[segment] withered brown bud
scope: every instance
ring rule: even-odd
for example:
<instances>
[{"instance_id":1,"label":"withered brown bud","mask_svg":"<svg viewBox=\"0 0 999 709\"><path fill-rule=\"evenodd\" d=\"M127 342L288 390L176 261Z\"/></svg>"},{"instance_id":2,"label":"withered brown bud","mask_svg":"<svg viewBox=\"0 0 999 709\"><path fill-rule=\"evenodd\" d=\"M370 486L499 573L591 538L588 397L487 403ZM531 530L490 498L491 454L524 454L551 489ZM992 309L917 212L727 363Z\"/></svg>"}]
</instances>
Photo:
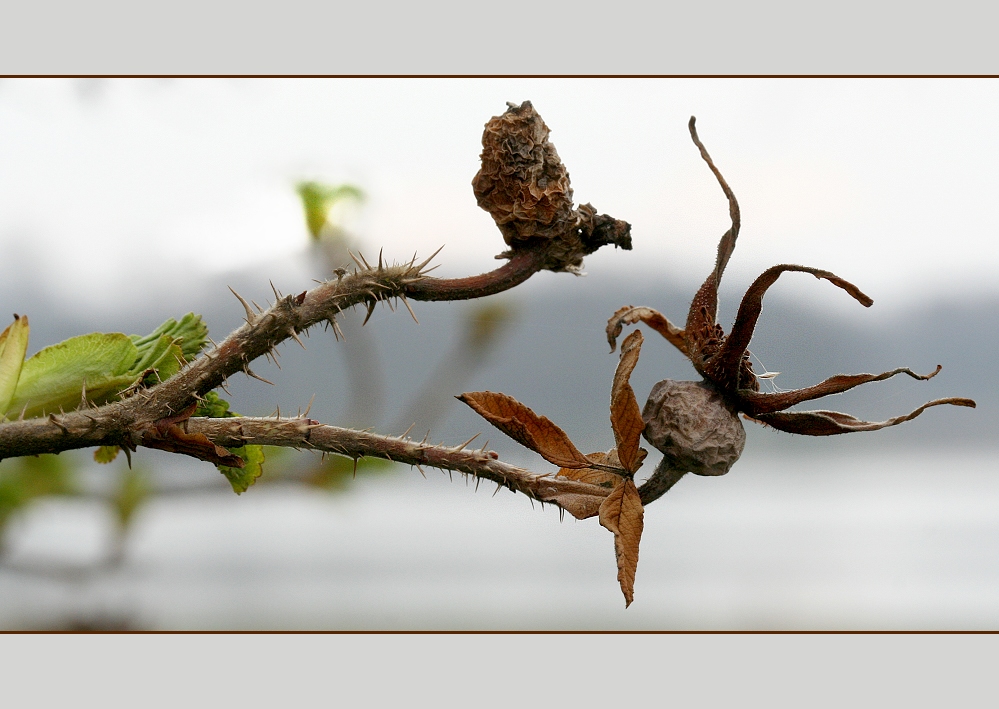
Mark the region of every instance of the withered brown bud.
<instances>
[{"instance_id":1,"label":"withered brown bud","mask_svg":"<svg viewBox=\"0 0 999 709\"><path fill-rule=\"evenodd\" d=\"M511 104L502 116L492 118L486 125L482 139L481 167L471 183L479 206L489 212L502 233L506 244L515 249L530 239L552 239L576 229L577 219L573 207L569 176L548 136L550 130L528 100L518 106Z\"/></svg>"},{"instance_id":2,"label":"withered brown bud","mask_svg":"<svg viewBox=\"0 0 999 709\"><path fill-rule=\"evenodd\" d=\"M745 445L746 434L738 415L714 388L703 382L662 380L653 387L643 411L643 419L646 425L643 434L647 441L664 454L663 464L675 470L710 476L724 475L739 458Z\"/></svg>"}]
</instances>

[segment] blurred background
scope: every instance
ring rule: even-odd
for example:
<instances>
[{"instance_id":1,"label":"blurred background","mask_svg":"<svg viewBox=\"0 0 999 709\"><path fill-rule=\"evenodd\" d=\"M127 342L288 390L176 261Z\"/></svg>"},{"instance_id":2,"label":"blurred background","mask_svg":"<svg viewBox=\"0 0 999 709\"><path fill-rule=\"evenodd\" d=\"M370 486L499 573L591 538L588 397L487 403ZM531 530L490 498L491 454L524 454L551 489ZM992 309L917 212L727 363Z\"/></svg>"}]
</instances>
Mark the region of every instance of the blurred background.
<instances>
[{"instance_id":1,"label":"blurred background","mask_svg":"<svg viewBox=\"0 0 999 709\"><path fill-rule=\"evenodd\" d=\"M99 466L88 451L0 463L0 628L76 629L994 629L999 623L999 471L996 464L999 263L992 206L999 183L999 84L994 80L499 80L1 79L0 101L0 303L31 318L30 352L92 330L145 334L170 317L200 312L217 342L241 322L242 309L226 286L263 305L275 287L296 293L348 263L347 248L400 261L442 249L435 275L462 276L493 269L503 240L471 194L483 124L509 102L534 101L572 178L576 199L633 224L634 251L603 250L586 259L586 277L542 273L508 293L473 302L414 304L417 318L381 307L362 330L359 317L344 323L346 343L321 330L280 349L280 369L261 361L253 368L275 386L237 376L229 385L233 410L253 415L304 411L324 422L363 427L457 444L477 433L507 461L541 472L552 468L452 400L462 390L504 391L557 422L588 452L612 447L607 405L614 366L603 332L607 317L622 305L649 305L682 324L690 298L711 267L729 216L724 197L690 140L685 123L696 114L701 137L741 202L744 229L722 285L720 321L727 329L750 280L775 263L798 263L834 271L875 298L865 309L828 284L790 273L770 290L751 350L781 389L803 387L834 374L945 367L931 382L897 378L813 404L880 421L945 395L976 398L977 410L937 407L899 428L822 439L790 436L747 423L748 445L740 462L724 478L687 477L647 511L633 606L626 611L616 580L612 537L593 520L578 522L510 493L441 473L372 462L359 466L306 453L269 450L263 479L239 497L213 466L149 450ZM661 378L695 379L694 369L664 341L649 333L632 383L640 399Z\"/></svg>"}]
</instances>

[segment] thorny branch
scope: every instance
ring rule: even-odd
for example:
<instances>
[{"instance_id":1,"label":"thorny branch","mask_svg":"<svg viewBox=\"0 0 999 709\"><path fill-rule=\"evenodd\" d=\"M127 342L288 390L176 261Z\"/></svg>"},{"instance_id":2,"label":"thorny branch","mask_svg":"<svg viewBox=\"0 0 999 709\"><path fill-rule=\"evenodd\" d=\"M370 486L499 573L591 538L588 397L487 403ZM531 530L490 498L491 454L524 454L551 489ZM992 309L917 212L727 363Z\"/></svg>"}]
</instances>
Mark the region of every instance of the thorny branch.
<instances>
[{"instance_id":1,"label":"thorny branch","mask_svg":"<svg viewBox=\"0 0 999 709\"><path fill-rule=\"evenodd\" d=\"M498 257L508 260L503 266L482 275L444 280L427 275L430 259L389 265L380 254L374 266L358 255L352 272L338 268L335 278L295 295L283 295L274 289L275 301L266 311L233 292L245 310L245 324L164 382L99 407L89 404L83 392L79 410L38 418L0 423L0 459L100 446L120 446L127 452L145 446L184 454L219 464L242 468L243 461L225 448L257 444L307 448L357 458L367 456L460 472L489 480L544 502L562 504L573 496L591 501L607 496L606 488L539 475L498 461L496 453L429 444L319 424L308 419L191 418L199 400L240 372L259 379L249 365L284 342L317 325L327 325L339 339L338 314L362 304L370 316L378 302L401 301L412 314L408 301L464 300L492 295L519 285L541 270L577 273L583 257L608 244L630 250L630 224L598 213L589 203L574 209L567 173L548 139L548 129L528 101L487 123L483 139L482 169L472 182L478 203L492 215L510 248Z\"/></svg>"}]
</instances>

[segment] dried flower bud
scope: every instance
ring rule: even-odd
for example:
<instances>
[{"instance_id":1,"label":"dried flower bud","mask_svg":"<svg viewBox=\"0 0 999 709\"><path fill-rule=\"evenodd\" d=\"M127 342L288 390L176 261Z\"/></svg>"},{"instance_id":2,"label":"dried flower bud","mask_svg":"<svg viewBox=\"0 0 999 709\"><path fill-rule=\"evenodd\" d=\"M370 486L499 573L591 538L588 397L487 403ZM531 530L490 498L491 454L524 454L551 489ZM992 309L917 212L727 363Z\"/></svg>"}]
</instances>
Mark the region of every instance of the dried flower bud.
<instances>
[{"instance_id":1,"label":"dried flower bud","mask_svg":"<svg viewBox=\"0 0 999 709\"><path fill-rule=\"evenodd\" d=\"M702 475L713 476L725 474L739 458L745 445L746 434L738 415L714 388L703 382L662 380L653 387L643 411L643 419L646 423L643 435L650 443L664 454L664 461L670 468Z\"/></svg>"},{"instance_id":2,"label":"dried flower bud","mask_svg":"<svg viewBox=\"0 0 999 709\"><path fill-rule=\"evenodd\" d=\"M518 106L511 104L502 116L492 118L486 125L482 139L481 168L471 183L479 206L490 213L503 235L507 245L515 249L530 239L552 239L575 229L578 221L573 209L569 176L559 157L553 144L548 141L549 129L528 100Z\"/></svg>"}]
</instances>

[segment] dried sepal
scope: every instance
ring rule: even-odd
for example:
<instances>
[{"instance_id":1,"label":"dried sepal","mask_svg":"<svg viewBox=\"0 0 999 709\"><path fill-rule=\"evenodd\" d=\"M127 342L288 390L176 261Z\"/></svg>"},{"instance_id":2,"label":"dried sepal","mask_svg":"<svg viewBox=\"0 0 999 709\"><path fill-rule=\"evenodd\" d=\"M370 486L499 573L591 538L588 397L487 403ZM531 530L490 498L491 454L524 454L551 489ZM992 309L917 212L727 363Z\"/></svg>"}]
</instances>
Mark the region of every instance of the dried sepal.
<instances>
[{"instance_id":1,"label":"dried sepal","mask_svg":"<svg viewBox=\"0 0 999 709\"><path fill-rule=\"evenodd\" d=\"M733 327L722 348L721 356L722 362L721 367L729 372L729 376L734 376L736 371L749 344L762 309L762 301L766 292L784 272L799 272L811 274L818 279L823 279L844 290L865 307L870 307L874 301L853 284L828 271L802 266L783 264L769 268L756 279L747 291L740 305Z\"/></svg>"},{"instance_id":2,"label":"dried sepal","mask_svg":"<svg viewBox=\"0 0 999 709\"><path fill-rule=\"evenodd\" d=\"M618 580L626 601L626 607L630 606L634 597L634 586L639 554L639 547L644 525L644 509L637 489L632 479L624 479L608 496L601 504L599 510L599 523L614 534L615 552L618 571Z\"/></svg>"},{"instance_id":3,"label":"dried sepal","mask_svg":"<svg viewBox=\"0 0 999 709\"><path fill-rule=\"evenodd\" d=\"M528 100L518 106L511 103L505 114L493 118L486 124L482 139L481 167L471 183L478 205L490 213L508 245L515 249L528 240L555 238L576 226L568 172L562 163L553 144L548 139L550 130Z\"/></svg>"},{"instance_id":4,"label":"dried sepal","mask_svg":"<svg viewBox=\"0 0 999 709\"><path fill-rule=\"evenodd\" d=\"M832 411L817 411L774 413L759 415L751 418L777 429L788 432L816 436L823 436L865 431L873 431L900 424L913 419L920 415L927 408L940 405L951 405L975 408L976 404L973 400L964 398L945 398L931 401L921 406L909 414L892 418L881 422L866 422L849 415Z\"/></svg>"},{"instance_id":5,"label":"dried sepal","mask_svg":"<svg viewBox=\"0 0 999 709\"><path fill-rule=\"evenodd\" d=\"M625 306L616 311L608 321L606 329L607 338L612 352L616 349L616 341L624 326L642 322L660 334L683 353L687 353L683 330L675 326L664 316L654 309L642 306Z\"/></svg>"},{"instance_id":6,"label":"dried sepal","mask_svg":"<svg viewBox=\"0 0 999 709\"><path fill-rule=\"evenodd\" d=\"M456 398L469 406L493 425L521 444L538 453L548 461L562 468L584 468L589 466L590 462L572 443L564 431L546 417L537 415L529 408L511 397L501 393L485 391L464 393Z\"/></svg>"},{"instance_id":7,"label":"dried sepal","mask_svg":"<svg viewBox=\"0 0 999 709\"><path fill-rule=\"evenodd\" d=\"M939 364L934 371L926 375L920 375L907 368L899 368L878 374L837 375L829 378L818 384L800 389L777 393L767 393L747 391L740 391L739 395L743 403L742 410L751 416L757 418L761 415L783 410L797 404L834 394L842 393L865 383L882 381L900 374L905 374L917 380L929 380L942 370Z\"/></svg>"},{"instance_id":8,"label":"dried sepal","mask_svg":"<svg viewBox=\"0 0 999 709\"><path fill-rule=\"evenodd\" d=\"M641 464L638 454L640 437L645 426L641 410L629 381L630 376L638 361L643 340L642 332L635 330L622 342L620 360L613 379L610 407L610 418L615 440L617 455L622 465L628 472L633 474Z\"/></svg>"}]
</instances>

